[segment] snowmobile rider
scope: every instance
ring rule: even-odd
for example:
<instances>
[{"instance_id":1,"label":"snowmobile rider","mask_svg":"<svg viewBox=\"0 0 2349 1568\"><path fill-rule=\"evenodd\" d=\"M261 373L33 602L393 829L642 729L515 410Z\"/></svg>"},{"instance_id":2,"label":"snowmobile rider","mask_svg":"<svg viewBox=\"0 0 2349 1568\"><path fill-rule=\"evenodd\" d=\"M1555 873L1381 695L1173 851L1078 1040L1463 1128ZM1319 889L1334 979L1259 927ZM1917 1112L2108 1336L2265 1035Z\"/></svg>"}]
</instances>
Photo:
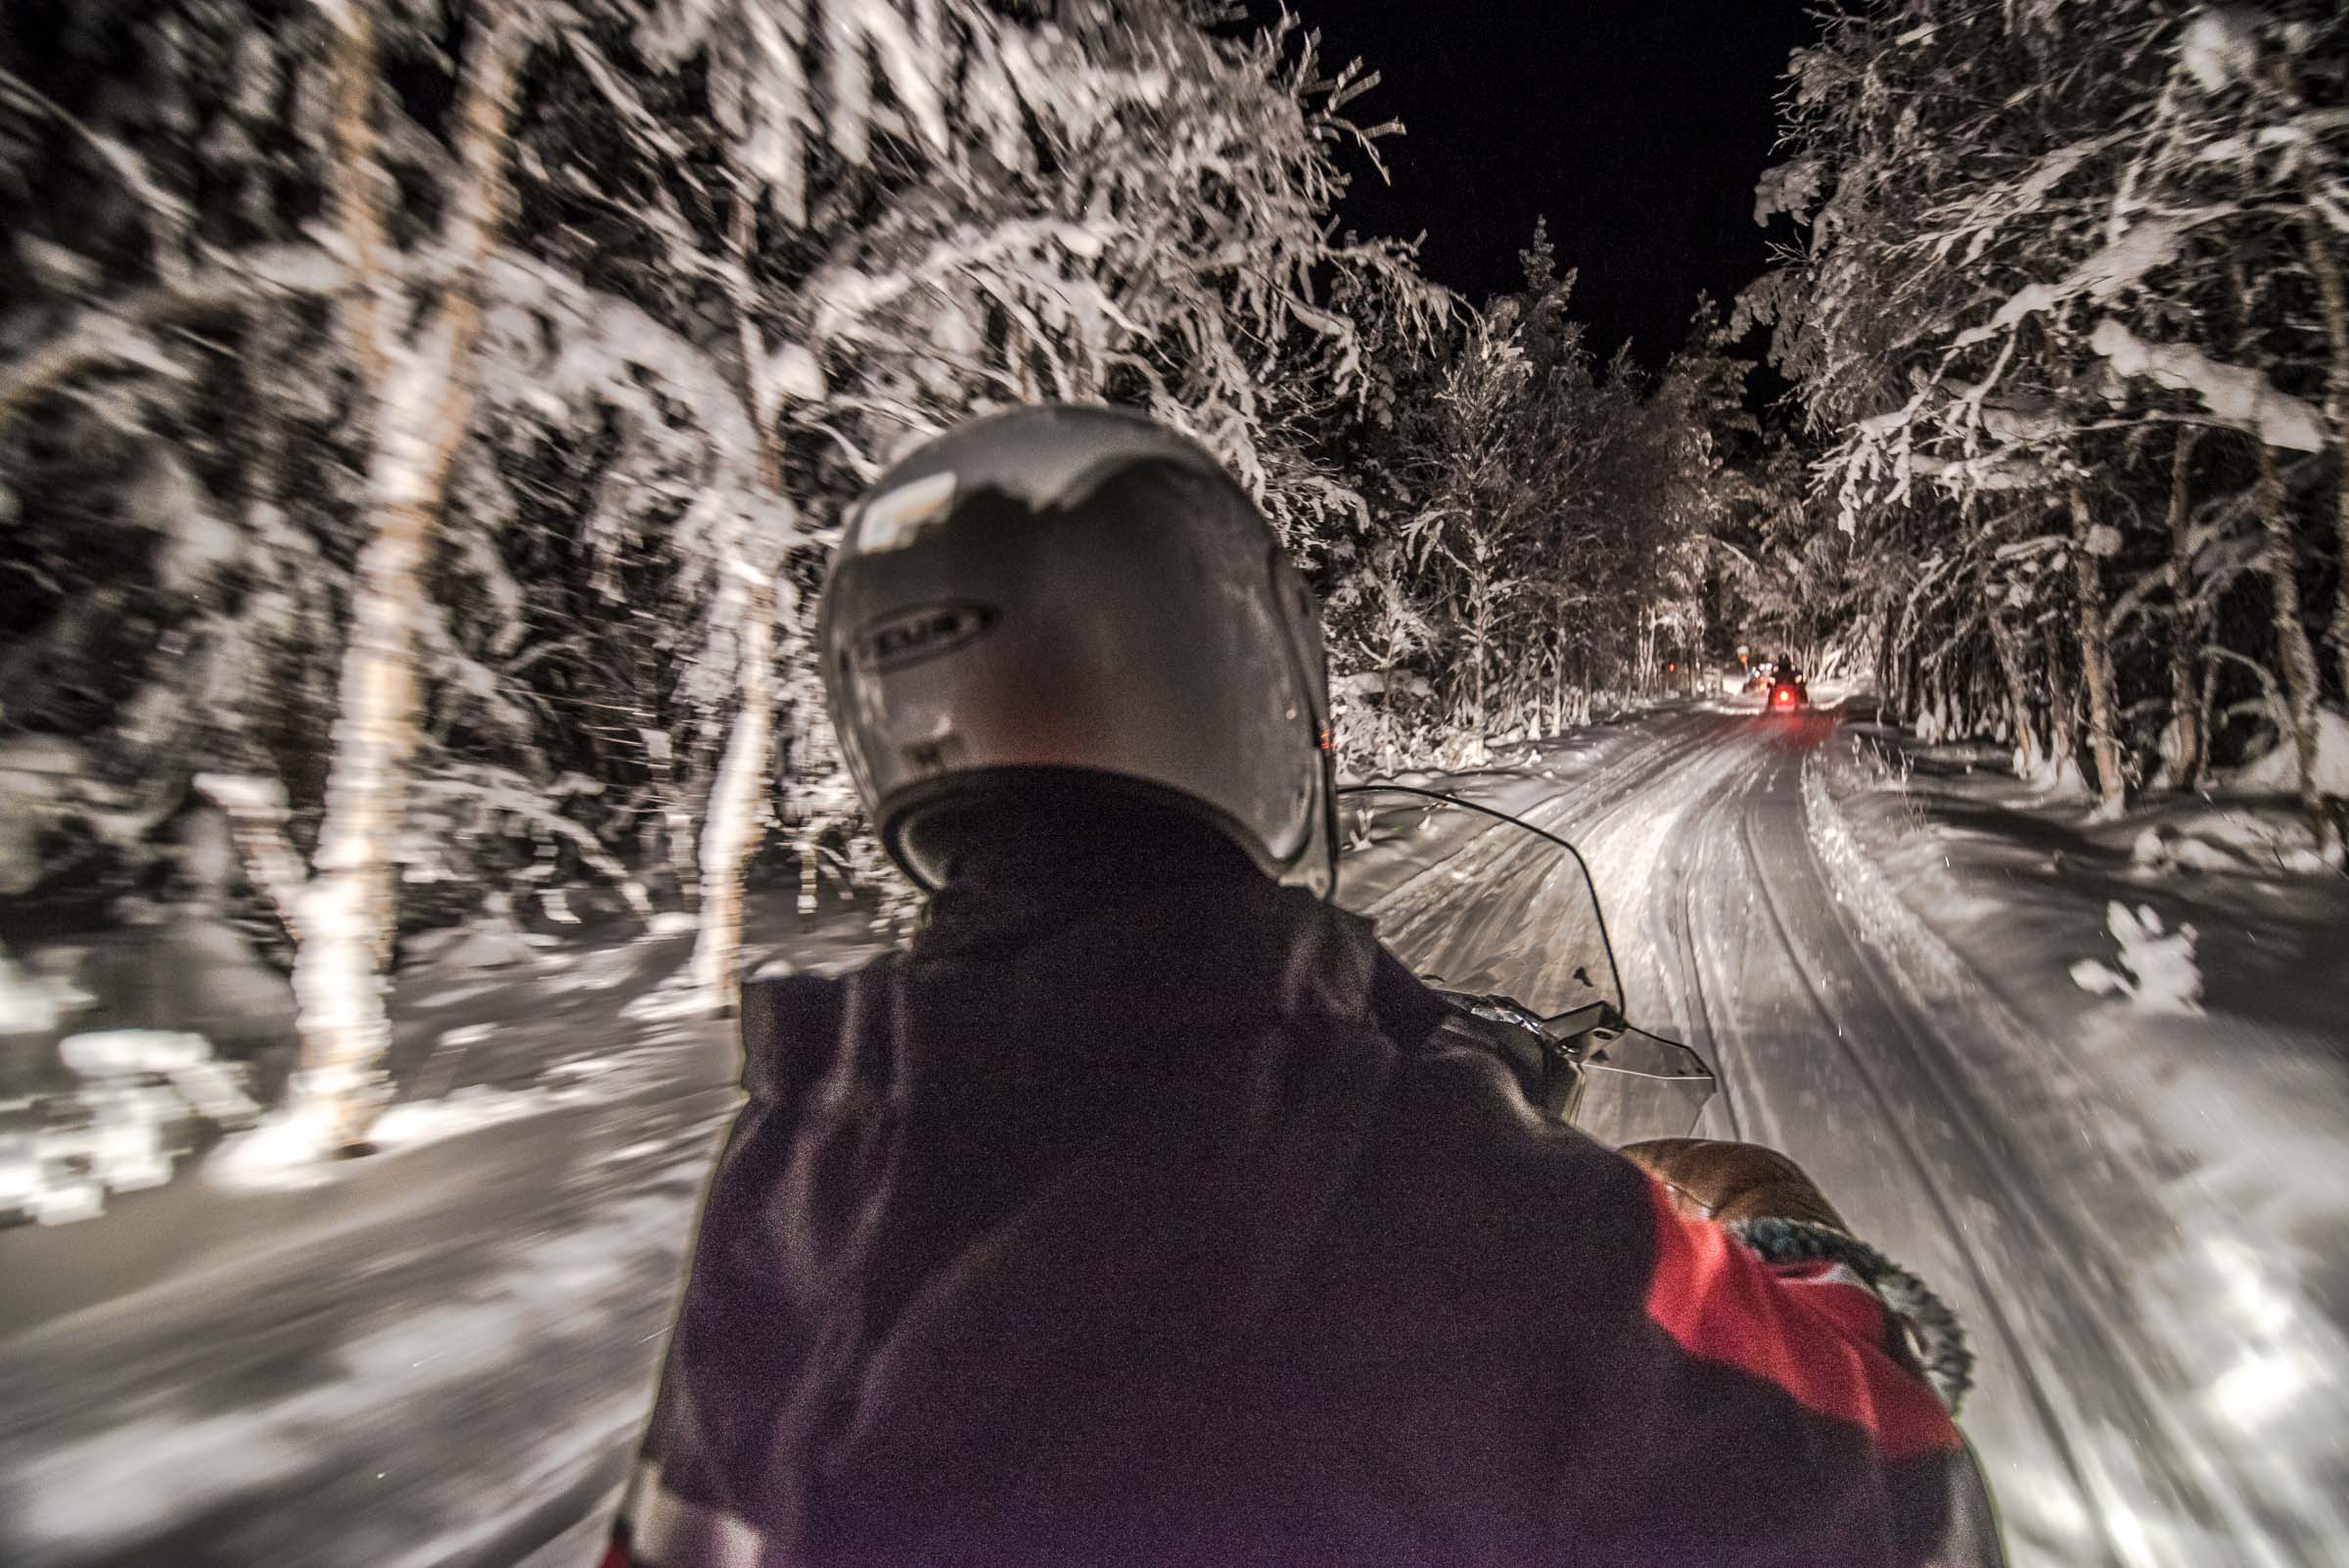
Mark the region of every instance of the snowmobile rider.
<instances>
[{"instance_id":1,"label":"snowmobile rider","mask_svg":"<svg viewBox=\"0 0 2349 1568\"><path fill-rule=\"evenodd\" d=\"M1962 1383L1962 1353L1919 1287L1857 1240L1799 1168L1761 1147L1684 1139L1615 1152L1532 1111L1500 1058L1438 1029L1447 1007L1332 902L1330 712L1316 605L1248 494L1200 447L1170 430L1107 409L1028 408L968 424L898 462L849 515L823 604L818 641L838 736L883 845L932 900L912 945L846 978L756 981L742 992L745 1104L718 1159L649 1431L606 1568L1150 1565L1973 1565L2000 1560L1986 1492L1935 1387Z\"/></svg>"}]
</instances>

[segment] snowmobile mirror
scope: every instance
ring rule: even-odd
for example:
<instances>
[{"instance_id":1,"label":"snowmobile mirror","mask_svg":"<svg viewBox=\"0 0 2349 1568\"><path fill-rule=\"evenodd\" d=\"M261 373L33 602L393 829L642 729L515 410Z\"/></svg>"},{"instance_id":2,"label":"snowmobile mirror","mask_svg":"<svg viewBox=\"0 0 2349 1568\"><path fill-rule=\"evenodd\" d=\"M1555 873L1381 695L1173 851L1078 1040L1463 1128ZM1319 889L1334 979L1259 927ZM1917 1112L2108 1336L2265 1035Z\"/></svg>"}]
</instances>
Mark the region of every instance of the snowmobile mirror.
<instances>
[{"instance_id":1,"label":"snowmobile mirror","mask_svg":"<svg viewBox=\"0 0 2349 1568\"><path fill-rule=\"evenodd\" d=\"M1654 1138L1687 1136L1694 1130L1718 1084L1713 1073L1693 1048L1635 1027L1595 1031L1576 1059L1579 1070L1578 1093L1567 1120L1589 1136L1614 1147Z\"/></svg>"}]
</instances>

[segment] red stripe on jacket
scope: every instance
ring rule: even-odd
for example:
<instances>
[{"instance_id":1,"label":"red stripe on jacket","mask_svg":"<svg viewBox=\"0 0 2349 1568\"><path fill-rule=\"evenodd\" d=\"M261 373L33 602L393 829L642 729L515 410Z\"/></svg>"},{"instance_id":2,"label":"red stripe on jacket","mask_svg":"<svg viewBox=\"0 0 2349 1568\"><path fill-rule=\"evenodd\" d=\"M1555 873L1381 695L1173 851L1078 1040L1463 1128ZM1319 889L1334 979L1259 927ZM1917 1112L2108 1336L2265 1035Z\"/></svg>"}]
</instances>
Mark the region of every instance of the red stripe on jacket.
<instances>
[{"instance_id":1,"label":"red stripe on jacket","mask_svg":"<svg viewBox=\"0 0 2349 1568\"><path fill-rule=\"evenodd\" d=\"M1717 1224L1679 1216L1665 1187L1651 1180L1648 1185L1657 1220L1658 1255L1647 1298L1647 1314L1692 1357L1736 1368L1771 1382L1811 1411L1865 1430L1879 1450L1892 1459L1959 1450L1962 1441L1940 1402L1920 1377L1900 1365L1881 1347L1888 1319L1881 1304L1863 1284L1838 1282L1807 1267L1785 1280Z\"/></svg>"}]
</instances>

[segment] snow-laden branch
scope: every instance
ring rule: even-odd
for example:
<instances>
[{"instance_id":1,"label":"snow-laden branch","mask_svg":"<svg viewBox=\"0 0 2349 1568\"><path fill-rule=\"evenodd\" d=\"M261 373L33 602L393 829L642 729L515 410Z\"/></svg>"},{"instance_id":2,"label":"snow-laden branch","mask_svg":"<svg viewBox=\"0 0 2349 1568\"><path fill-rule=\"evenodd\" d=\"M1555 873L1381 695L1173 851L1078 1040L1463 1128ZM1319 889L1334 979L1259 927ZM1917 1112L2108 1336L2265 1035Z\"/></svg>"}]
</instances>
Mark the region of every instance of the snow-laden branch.
<instances>
[{"instance_id":1,"label":"snow-laden branch","mask_svg":"<svg viewBox=\"0 0 2349 1568\"><path fill-rule=\"evenodd\" d=\"M2310 404L2276 388L2261 371L2220 362L2190 344L2153 345L2141 340L2123 322L2107 316L2097 321L2089 344L2121 377L2146 379L2165 389L2192 393L2210 412L2215 423L2252 435L2270 446L2306 452L2323 451L2327 439L2321 414Z\"/></svg>"},{"instance_id":2,"label":"snow-laden branch","mask_svg":"<svg viewBox=\"0 0 2349 1568\"><path fill-rule=\"evenodd\" d=\"M1961 332L1950 341L1953 348L1963 348L2006 333L2028 317L2053 310L2077 298L2106 299L2142 282L2151 273L2176 261L2185 239L2200 226L2234 215L2240 209L2235 204L2219 204L2190 211L2146 217L2130 227L2121 237L2099 248L2055 283L2031 283L2011 296L1987 323Z\"/></svg>"}]
</instances>

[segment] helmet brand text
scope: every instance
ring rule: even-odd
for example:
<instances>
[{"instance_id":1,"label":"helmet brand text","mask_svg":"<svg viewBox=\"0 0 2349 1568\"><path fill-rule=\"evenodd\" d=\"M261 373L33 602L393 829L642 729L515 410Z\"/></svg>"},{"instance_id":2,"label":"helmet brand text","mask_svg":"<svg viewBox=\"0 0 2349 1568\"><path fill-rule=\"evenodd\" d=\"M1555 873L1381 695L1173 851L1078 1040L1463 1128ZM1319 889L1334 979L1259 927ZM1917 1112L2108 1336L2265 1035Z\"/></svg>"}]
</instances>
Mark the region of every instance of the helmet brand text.
<instances>
[{"instance_id":1,"label":"helmet brand text","mask_svg":"<svg viewBox=\"0 0 2349 1568\"><path fill-rule=\"evenodd\" d=\"M916 604L876 618L859 629L853 644L855 665L870 672L887 672L960 649L988 633L998 621L998 611L992 606L964 599Z\"/></svg>"}]
</instances>

